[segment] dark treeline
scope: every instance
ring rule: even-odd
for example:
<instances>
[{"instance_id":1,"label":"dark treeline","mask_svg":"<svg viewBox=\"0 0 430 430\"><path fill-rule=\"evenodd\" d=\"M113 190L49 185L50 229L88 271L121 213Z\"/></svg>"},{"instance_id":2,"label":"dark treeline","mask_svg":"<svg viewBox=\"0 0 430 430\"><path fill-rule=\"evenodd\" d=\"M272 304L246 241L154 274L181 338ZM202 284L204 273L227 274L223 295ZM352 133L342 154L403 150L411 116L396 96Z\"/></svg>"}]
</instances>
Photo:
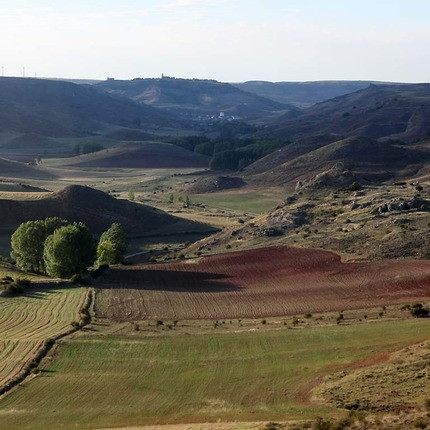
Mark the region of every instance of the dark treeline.
<instances>
[{"instance_id":1,"label":"dark treeline","mask_svg":"<svg viewBox=\"0 0 430 430\"><path fill-rule=\"evenodd\" d=\"M210 167L214 170L241 170L250 164L290 143L289 141L277 139L267 139L248 137L244 138L234 136L232 130L227 128L218 138L211 139L206 136L191 136L174 138L169 140L169 142L188 150L211 157Z\"/></svg>"}]
</instances>

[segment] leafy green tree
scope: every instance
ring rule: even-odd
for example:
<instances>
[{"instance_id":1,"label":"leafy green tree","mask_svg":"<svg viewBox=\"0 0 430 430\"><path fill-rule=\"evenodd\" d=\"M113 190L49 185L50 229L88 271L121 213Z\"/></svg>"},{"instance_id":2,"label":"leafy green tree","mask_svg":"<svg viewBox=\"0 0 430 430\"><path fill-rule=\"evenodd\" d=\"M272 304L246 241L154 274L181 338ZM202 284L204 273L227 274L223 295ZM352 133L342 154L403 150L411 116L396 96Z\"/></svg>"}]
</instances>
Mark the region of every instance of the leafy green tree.
<instances>
[{"instance_id":1,"label":"leafy green tree","mask_svg":"<svg viewBox=\"0 0 430 430\"><path fill-rule=\"evenodd\" d=\"M58 229L46 239L43 255L47 274L52 277L68 278L77 273L81 273L94 263L96 255L96 243L87 227L82 223L74 223Z\"/></svg>"},{"instance_id":2,"label":"leafy green tree","mask_svg":"<svg viewBox=\"0 0 430 430\"><path fill-rule=\"evenodd\" d=\"M98 264L116 264L122 262L124 258L126 250L128 245L126 236L124 231L121 225L117 223L113 223L111 227L105 232L101 235L97 251Z\"/></svg>"},{"instance_id":3,"label":"leafy green tree","mask_svg":"<svg viewBox=\"0 0 430 430\"><path fill-rule=\"evenodd\" d=\"M43 256L45 240L50 235L57 229L63 226L67 225L67 221L56 217L43 220L29 221L21 224L13 234L11 238L11 245L12 249L11 256L16 262L18 268L25 271L39 273L45 273L45 264Z\"/></svg>"},{"instance_id":4,"label":"leafy green tree","mask_svg":"<svg viewBox=\"0 0 430 430\"><path fill-rule=\"evenodd\" d=\"M97 260L100 265L107 264L115 264L117 259L116 252L115 248L111 240L103 240L105 241L99 243L97 250Z\"/></svg>"},{"instance_id":5,"label":"leafy green tree","mask_svg":"<svg viewBox=\"0 0 430 430\"><path fill-rule=\"evenodd\" d=\"M135 199L135 194L134 192L130 190L128 193L128 196L129 200L134 201Z\"/></svg>"}]
</instances>

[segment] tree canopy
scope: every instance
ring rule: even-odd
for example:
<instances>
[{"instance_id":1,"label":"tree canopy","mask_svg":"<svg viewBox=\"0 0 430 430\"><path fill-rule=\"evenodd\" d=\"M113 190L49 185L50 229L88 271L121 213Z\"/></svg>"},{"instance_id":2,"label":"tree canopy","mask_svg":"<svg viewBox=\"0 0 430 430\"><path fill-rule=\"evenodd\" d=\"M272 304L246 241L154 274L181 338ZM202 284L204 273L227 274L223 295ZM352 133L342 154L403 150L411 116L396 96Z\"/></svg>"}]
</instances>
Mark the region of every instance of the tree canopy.
<instances>
[{"instance_id":1,"label":"tree canopy","mask_svg":"<svg viewBox=\"0 0 430 430\"><path fill-rule=\"evenodd\" d=\"M124 231L121 225L117 223L113 223L109 229L101 235L97 251L97 258L99 264L116 264L122 262L124 258L126 250L128 245L126 236Z\"/></svg>"},{"instance_id":2,"label":"tree canopy","mask_svg":"<svg viewBox=\"0 0 430 430\"><path fill-rule=\"evenodd\" d=\"M11 256L16 262L18 268L25 271L39 273L45 273L45 264L43 256L45 240L50 235L57 229L63 226L67 225L67 221L56 217L43 220L29 221L21 224L13 234L11 238L11 245L12 249Z\"/></svg>"},{"instance_id":3,"label":"tree canopy","mask_svg":"<svg viewBox=\"0 0 430 430\"><path fill-rule=\"evenodd\" d=\"M83 272L94 263L96 255L96 243L87 227L82 223L74 223L58 229L46 239L43 256L47 274L52 277L69 277L74 274Z\"/></svg>"}]
</instances>

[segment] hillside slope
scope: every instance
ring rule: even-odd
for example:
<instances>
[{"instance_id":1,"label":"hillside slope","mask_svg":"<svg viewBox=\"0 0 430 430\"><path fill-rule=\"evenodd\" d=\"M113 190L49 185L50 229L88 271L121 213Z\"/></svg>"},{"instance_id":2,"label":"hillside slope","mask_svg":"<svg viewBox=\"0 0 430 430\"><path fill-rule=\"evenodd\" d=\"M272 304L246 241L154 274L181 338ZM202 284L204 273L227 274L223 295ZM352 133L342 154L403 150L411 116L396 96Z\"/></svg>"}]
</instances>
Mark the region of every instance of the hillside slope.
<instances>
[{"instance_id":1,"label":"hillside slope","mask_svg":"<svg viewBox=\"0 0 430 430\"><path fill-rule=\"evenodd\" d=\"M64 166L89 167L116 168L149 168L208 167L210 158L182 148L172 144L157 142L124 142L113 148L107 149L93 153L70 158L66 158L59 160Z\"/></svg>"},{"instance_id":2,"label":"hillside slope","mask_svg":"<svg viewBox=\"0 0 430 430\"><path fill-rule=\"evenodd\" d=\"M430 154L420 148L404 146L399 146L389 142L382 142L366 137L359 136L345 139L325 145L295 158L292 153L294 148L290 151L291 158L285 157L286 161L272 168L277 160L273 160L276 155L270 154L267 158L259 161L256 170L251 165L246 175L260 182L274 184L284 184L309 178L340 164L346 169L352 170L358 175L373 181L383 181L398 177L407 178L416 174L430 162Z\"/></svg>"},{"instance_id":3,"label":"hillside slope","mask_svg":"<svg viewBox=\"0 0 430 430\"><path fill-rule=\"evenodd\" d=\"M230 115L237 115L241 117L260 116L292 108L284 104L243 91L230 84L209 80L165 78L161 79L136 79L129 81L104 81L95 86L109 93L126 97L138 103L154 106L168 111L187 116L210 115L218 115L221 110Z\"/></svg>"},{"instance_id":4,"label":"hillside slope","mask_svg":"<svg viewBox=\"0 0 430 430\"><path fill-rule=\"evenodd\" d=\"M129 236L151 235L158 233L167 234L173 231L178 232L201 231L208 230L208 226L194 222L177 218L162 211L151 207L123 200L119 200L103 192L88 187L75 185L67 187L59 192L53 193L39 200L26 201L0 200L0 223L3 229L12 231L22 222L56 216L64 218L70 221L83 221L94 233L100 233L107 229L114 222L121 223Z\"/></svg>"},{"instance_id":5,"label":"hillside slope","mask_svg":"<svg viewBox=\"0 0 430 430\"><path fill-rule=\"evenodd\" d=\"M345 136L356 136L361 135L376 138L384 138L400 139L407 143L417 142L427 137L430 132L430 84L409 84L407 85L372 85L368 88L320 103L293 115L288 113L278 118L271 126L266 129L265 133L275 135L294 140L319 134L333 133Z\"/></svg>"},{"instance_id":6,"label":"hillside slope","mask_svg":"<svg viewBox=\"0 0 430 430\"><path fill-rule=\"evenodd\" d=\"M40 179L45 180L54 178L54 175L44 170L18 162L9 160L8 159L0 158L0 177L6 178L23 179Z\"/></svg>"},{"instance_id":7,"label":"hillside slope","mask_svg":"<svg viewBox=\"0 0 430 430\"><path fill-rule=\"evenodd\" d=\"M1 132L9 131L15 133L35 133L41 136L56 137L72 137L91 136L93 132L109 125L128 127L174 126L178 124L173 118L159 110L146 106L139 105L129 100L117 98L98 90L93 86L77 85L69 82L22 78L2 78L0 80L0 116Z\"/></svg>"},{"instance_id":8,"label":"hillside slope","mask_svg":"<svg viewBox=\"0 0 430 430\"><path fill-rule=\"evenodd\" d=\"M363 89L368 87L372 83L368 81L320 81L298 82L279 82L257 81L248 81L241 83L233 83L234 86L240 89L281 103L290 104L300 107L308 107L314 104Z\"/></svg>"}]
</instances>

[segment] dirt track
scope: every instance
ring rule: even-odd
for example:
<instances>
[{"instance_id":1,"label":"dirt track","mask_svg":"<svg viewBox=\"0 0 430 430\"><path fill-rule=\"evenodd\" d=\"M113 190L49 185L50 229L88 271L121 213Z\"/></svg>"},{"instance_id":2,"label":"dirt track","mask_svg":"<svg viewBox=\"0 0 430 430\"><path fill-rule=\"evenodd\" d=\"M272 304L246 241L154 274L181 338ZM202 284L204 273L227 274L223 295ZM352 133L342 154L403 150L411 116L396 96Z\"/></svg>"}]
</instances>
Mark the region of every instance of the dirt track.
<instances>
[{"instance_id":1,"label":"dirt track","mask_svg":"<svg viewBox=\"0 0 430 430\"><path fill-rule=\"evenodd\" d=\"M360 263L342 263L338 255L327 251L281 247L272 247L205 257L196 261L128 266L112 269L98 284L95 307L97 316L118 321L128 321L144 319L214 319L298 315L310 312L337 311L424 300L430 298L430 261L396 261Z\"/></svg>"}]
</instances>

